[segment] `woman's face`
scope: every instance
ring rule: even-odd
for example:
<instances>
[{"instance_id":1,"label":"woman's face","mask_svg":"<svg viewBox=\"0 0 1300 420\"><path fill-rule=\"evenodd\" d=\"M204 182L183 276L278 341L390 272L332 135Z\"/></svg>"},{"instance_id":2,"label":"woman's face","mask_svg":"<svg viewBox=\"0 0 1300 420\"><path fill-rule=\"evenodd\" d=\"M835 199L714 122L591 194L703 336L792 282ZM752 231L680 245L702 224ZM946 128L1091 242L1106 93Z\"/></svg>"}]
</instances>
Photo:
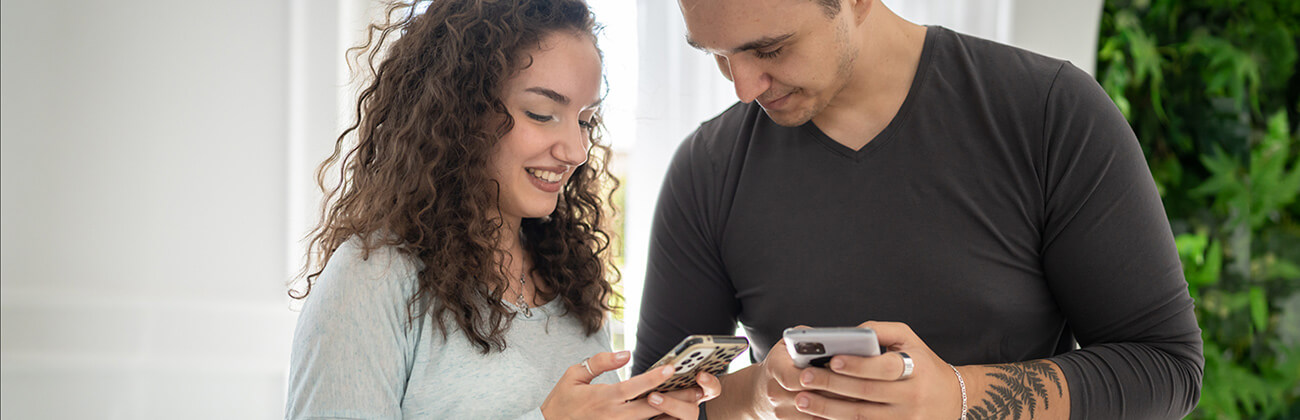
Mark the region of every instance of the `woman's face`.
<instances>
[{"instance_id":1,"label":"woman's face","mask_svg":"<svg viewBox=\"0 0 1300 420\"><path fill-rule=\"evenodd\" d=\"M595 46L589 38L567 32L555 32L542 39L540 50L531 52L532 65L519 71L505 83L502 99L514 121L513 128L500 140L490 163L493 177L500 185L499 205L506 223L518 224L519 219L544 217L552 213L556 207L560 192L578 166L586 162L588 156L590 123L600 100L601 62Z\"/></svg>"}]
</instances>

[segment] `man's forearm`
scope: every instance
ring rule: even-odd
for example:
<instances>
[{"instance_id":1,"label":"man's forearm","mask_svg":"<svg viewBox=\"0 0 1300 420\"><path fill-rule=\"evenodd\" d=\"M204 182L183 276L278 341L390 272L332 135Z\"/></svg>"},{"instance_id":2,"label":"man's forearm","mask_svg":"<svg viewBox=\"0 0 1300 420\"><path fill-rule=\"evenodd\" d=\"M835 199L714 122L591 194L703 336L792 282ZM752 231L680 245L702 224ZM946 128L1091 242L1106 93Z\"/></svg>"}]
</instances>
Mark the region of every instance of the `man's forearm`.
<instances>
[{"instance_id":1,"label":"man's forearm","mask_svg":"<svg viewBox=\"0 0 1300 420\"><path fill-rule=\"evenodd\" d=\"M756 373L757 365L752 365L738 371L730 373L719 378L722 385L722 392L717 398L706 403L704 407L708 418L712 420L718 420L741 419L745 420L762 418L755 412L752 401L760 396L753 395L759 390L754 389L752 375Z\"/></svg>"},{"instance_id":2,"label":"man's forearm","mask_svg":"<svg viewBox=\"0 0 1300 420\"><path fill-rule=\"evenodd\" d=\"M1069 387L1061 370L1055 363L1045 360L1034 360L1007 364L962 366L958 368L965 381L969 420L997 419L1068 419L1070 411Z\"/></svg>"}]
</instances>

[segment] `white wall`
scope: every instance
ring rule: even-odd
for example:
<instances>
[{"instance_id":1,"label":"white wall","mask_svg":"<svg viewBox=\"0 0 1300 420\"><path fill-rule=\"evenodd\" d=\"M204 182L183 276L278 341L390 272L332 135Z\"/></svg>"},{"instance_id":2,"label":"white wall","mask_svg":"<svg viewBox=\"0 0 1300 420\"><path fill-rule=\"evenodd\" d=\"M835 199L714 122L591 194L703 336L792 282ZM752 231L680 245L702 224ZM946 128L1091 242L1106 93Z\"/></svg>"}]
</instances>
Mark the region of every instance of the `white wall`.
<instances>
[{"instance_id":1,"label":"white wall","mask_svg":"<svg viewBox=\"0 0 1300 420\"><path fill-rule=\"evenodd\" d=\"M334 108L328 97L302 97L309 86L333 86L334 67L318 78L302 63L335 63L302 46L291 54L291 43L325 33L327 47L336 41L337 14L323 1L306 10L305 1L3 0L2 4L2 124L0 148L0 239L0 417L16 419L276 418L282 416L286 362L295 314L287 310L284 283L291 271L294 227L290 226L291 179L286 162L291 162L290 131L300 139L332 130ZM290 117L290 93L296 88L297 104L325 104L328 114L310 118L311 107Z\"/></svg>"},{"instance_id":2,"label":"white wall","mask_svg":"<svg viewBox=\"0 0 1300 420\"><path fill-rule=\"evenodd\" d=\"M1071 61L1075 66L1095 75L1096 52L1100 18L1103 4L1102 0L1005 0L1014 2L1011 19L1013 26L1010 32L1010 44L1049 56Z\"/></svg>"},{"instance_id":3,"label":"white wall","mask_svg":"<svg viewBox=\"0 0 1300 420\"><path fill-rule=\"evenodd\" d=\"M915 23L941 25L957 31L1016 46L1049 56L1070 61L1079 68L1091 73L1095 65L1096 47L1102 0L883 0L889 7L901 16Z\"/></svg>"}]
</instances>

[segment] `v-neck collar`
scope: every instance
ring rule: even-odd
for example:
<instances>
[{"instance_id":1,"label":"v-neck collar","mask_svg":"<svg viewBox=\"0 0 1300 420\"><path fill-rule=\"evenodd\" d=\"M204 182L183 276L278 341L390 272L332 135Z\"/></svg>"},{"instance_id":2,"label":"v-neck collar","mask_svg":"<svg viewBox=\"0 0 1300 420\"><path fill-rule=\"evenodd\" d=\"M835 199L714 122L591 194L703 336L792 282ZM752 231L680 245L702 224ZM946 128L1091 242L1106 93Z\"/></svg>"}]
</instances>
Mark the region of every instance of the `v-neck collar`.
<instances>
[{"instance_id":1,"label":"v-neck collar","mask_svg":"<svg viewBox=\"0 0 1300 420\"><path fill-rule=\"evenodd\" d=\"M937 25L927 27L922 53L910 87L902 105L886 127L871 140L858 150L850 148L834 140L826 134L811 120L799 127L802 131L834 153L856 161L860 161L877 149L881 148L895 137L900 128L912 114L912 109L925 78L929 74L930 62L936 40L943 28Z\"/></svg>"}]
</instances>

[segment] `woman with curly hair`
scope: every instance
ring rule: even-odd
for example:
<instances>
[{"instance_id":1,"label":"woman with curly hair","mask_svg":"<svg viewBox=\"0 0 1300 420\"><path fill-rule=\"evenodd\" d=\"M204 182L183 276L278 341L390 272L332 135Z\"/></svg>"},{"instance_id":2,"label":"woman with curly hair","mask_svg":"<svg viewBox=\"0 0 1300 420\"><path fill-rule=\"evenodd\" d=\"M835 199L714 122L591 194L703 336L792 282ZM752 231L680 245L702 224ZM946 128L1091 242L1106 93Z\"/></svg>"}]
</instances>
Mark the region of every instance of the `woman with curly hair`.
<instances>
[{"instance_id":1,"label":"woman with curly hair","mask_svg":"<svg viewBox=\"0 0 1300 420\"><path fill-rule=\"evenodd\" d=\"M618 274L609 263L609 237L603 229L601 181L611 179L604 165L610 153L598 140L601 64L592 15L582 0L438 0L423 4L396 3L388 7L386 22L370 26L368 42L352 50L367 58L372 77L359 95L355 123L338 138L334 153L318 170L318 181L328 194L321 220L310 237L305 292L290 294L305 301L294 338L286 418L600 418L697 417L699 403L720 394L719 381L706 374L697 379L701 387L635 399L671 376L671 366L619 382L614 370L628 362L629 352L611 353L607 317L614 292L608 280ZM336 164L338 178L331 188L325 180Z\"/></svg>"}]
</instances>

